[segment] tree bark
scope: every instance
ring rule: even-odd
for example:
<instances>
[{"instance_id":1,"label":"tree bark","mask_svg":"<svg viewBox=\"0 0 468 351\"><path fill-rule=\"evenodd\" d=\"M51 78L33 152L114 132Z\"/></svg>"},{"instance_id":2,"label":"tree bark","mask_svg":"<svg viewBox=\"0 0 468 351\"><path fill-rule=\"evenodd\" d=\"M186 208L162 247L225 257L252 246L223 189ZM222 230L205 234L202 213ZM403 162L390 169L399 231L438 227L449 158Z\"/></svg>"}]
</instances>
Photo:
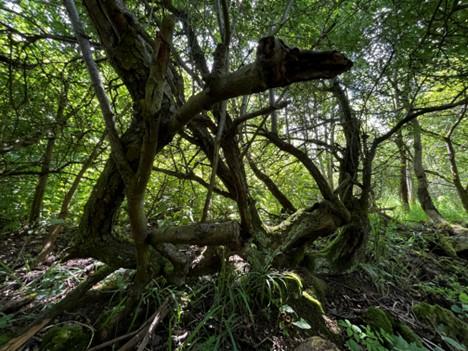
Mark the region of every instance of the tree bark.
<instances>
[{"instance_id":1,"label":"tree bark","mask_svg":"<svg viewBox=\"0 0 468 351\"><path fill-rule=\"evenodd\" d=\"M55 135L48 137L46 149L42 158L41 169L41 173L39 177L38 182L36 186L33 198L29 216L29 223L32 224L36 222L40 218L43 202L44 197L49 176L49 171L56 139Z\"/></svg>"},{"instance_id":2,"label":"tree bark","mask_svg":"<svg viewBox=\"0 0 468 351\"><path fill-rule=\"evenodd\" d=\"M402 204L405 211L409 211L409 190L407 181L408 179L408 174L407 163L408 163L405 145L401 131L399 131L396 136L395 140L399 153L399 161L400 159L399 168L399 188L400 200Z\"/></svg>"},{"instance_id":3,"label":"tree bark","mask_svg":"<svg viewBox=\"0 0 468 351\"><path fill-rule=\"evenodd\" d=\"M149 242L155 246L160 243L185 244L204 246L207 245L224 245L234 247L240 243L240 225L236 222L224 222L222 223L198 223L181 226L164 228L157 229L149 234Z\"/></svg>"},{"instance_id":4,"label":"tree bark","mask_svg":"<svg viewBox=\"0 0 468 351\"><path fill-rule=\"evenodd\" d=\"M452 136L458 126L462 121L465 116L466 108L462 114L453 125L452 125L447 134L444 138L446 144L451 171L453 184L454 184L465 211L468 212L468 183L465 187L462 183L456 159L456 152L452 140Z\"/></svg>"},{"instance_id":5,"label":"tree bark","mask_svg":"<svg viewBox=\"0 0 468 351\"><path fill-rule=\"evenodd\" d=\"M451 171L453 183L454 184L465 211L468 212L468 186L464 186L462 184L458 167L456 160L456 153L451 140L450 139L446 139L447 150L451 167Z\"/></svg>"},{"instance_id":6,"label":"tree bark","mask_svg":"<svg viewBox=\"0 0 468 351\"><path fill-rule=\"evenodd\" d=\"M350 105L348 97L338 81L335 79L332 86L332 91L340 107L340 118L346 142L343 157L340 161L339 176L339 185L336 191L338 192L345 206L349 211L351 215L351 219L341 230L337 237L327 249L327 256L332 265L338 270L343 270L347 269L355 262L362 258L366 248L369 235L369 218L368 214L371 185L371 179L372 171L371 164L368 165L369 174L363 174L362 178L369 177L367 187L363 186L361 189L361 195L359 199L354 193L354 185L358 183L359 171L359 166L363 155L361 154L362 144L360 126L360 121L355 115Z\"/></svg>"},{"instance_id":7,"label":"tree bark","mask_svg":"<svg viewBox=\"0 0 468 351\"><path fill-rule=\"evenodd\" d=\"M412 122L413 129L414 147L413 164L414 170L417 180L417 196L422 208L431 220L437 223L445 223L445 221L437 209L434 204L431 196L429 192L429 187L426 173L423 166L422 154L422 150L421 131L420 125L416 118Z\"/></svg>"},{"instance_id":8,"label":"tree bark","mask_svg":"<svg viewBox=\"0 0 468 351\"><path fill-rule=\"evenodd\" d=\"M345 136L346 144L343 157L340 163L339 176L340 192L340 196L346 207L349 209L353 200L353 189L354 185L358 180L358 169L360 161L360 151L361 147L360 130L360 122L355 116L352 110L347 96L337 80L333 80L332 91L339 104L341 112L340 115L341 124L343 128L343 132ZM349 185L344 185L346 183Z\"/></svg>"}]
</instances>

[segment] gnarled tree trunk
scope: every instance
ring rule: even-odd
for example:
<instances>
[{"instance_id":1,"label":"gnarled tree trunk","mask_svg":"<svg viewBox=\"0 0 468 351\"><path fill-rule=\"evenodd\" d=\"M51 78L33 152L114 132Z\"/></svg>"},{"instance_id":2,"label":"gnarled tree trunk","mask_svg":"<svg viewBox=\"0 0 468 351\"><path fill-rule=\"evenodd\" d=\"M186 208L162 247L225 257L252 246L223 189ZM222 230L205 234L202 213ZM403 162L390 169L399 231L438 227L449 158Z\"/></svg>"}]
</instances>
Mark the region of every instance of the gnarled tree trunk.
<instances>
[{"instance_id":1,"label":"gnarled tree trunk","mask_svg":"<svg viewBox=\"0 0 468 351\"><path fill-rule=\"evenodd\" d=\"M213 105L230 98L263 91L270 88L284 86L300 81L323 78L331 78L351 68L351 62L338 52L316 52L289 48L276 38L268 37L260 39L255 62L245 66L234 72L211 76L206 82L206 87L199 93L193 96L185 102L180 102L182 80L177 75L176 70L170 67L166 79L168 83L164 92L161 108L155 116L160 119L157 147L151 157L155 155L172 140L173 136L198 115L204 111L211 109ZM145 99L145 88L150 74L151 60L153 56L152 40L120 1L106 0L84 0L85 7L111 63L125 84L135 104L134 117L128 130L119 138L125 163L129 165L130 173L135 171L140 163L140 154L145 130L144 117L139 109L141 101ZM77 251L82 255L90 255L115 265L132 266L135 262L135 248L124 240L120 240L112 235L112 226L124 197L125 185L113 151L113 156L107 163L86 205L76 240ZM230 172L232 169L232 189L236 196L242 220L242 231L244 238L248 238L261 224L253 201L249 196L242 160L234 142L229 139L223 139L221 145Z\"/></svg>"}]
</instances>

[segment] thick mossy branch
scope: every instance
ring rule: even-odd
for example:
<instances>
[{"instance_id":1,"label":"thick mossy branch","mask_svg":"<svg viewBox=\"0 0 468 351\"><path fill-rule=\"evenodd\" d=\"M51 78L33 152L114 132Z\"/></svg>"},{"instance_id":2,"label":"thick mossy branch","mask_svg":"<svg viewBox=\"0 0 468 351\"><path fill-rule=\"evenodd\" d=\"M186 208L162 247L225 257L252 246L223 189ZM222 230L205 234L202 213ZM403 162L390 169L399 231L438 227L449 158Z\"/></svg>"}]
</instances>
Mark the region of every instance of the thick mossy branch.
<instances>
[{"instance_id":1,"label":"thick mossy branch","mask_svg":"<svg viewBox=\"0 0 468 351\"><path fill-rule=\"evenodd\" d=\"M240 240L240 227L238 223L230 221L232 222L216 223L199 223L173 227L158 229L148 234L148 240L152 245L156 245L160 243L185 244L200 245L200 246L211 245L226 245L230 246L238 244Z\"/></svg>"}]
</instances>

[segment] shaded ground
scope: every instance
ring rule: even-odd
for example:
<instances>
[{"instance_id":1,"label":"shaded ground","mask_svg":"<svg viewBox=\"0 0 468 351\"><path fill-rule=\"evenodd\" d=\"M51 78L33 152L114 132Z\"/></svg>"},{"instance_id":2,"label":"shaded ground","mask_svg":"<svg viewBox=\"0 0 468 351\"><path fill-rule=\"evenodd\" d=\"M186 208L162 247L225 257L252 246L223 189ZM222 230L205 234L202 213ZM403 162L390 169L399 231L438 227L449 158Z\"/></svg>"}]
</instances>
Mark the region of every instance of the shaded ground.
<instances>
[{"instance_id":1,"label":"shaded ground","mask_svg":"<svg viewBox=\"0 0 468 351\"><path fill-rule=\"evenodd\" d=\"M234 269L228 264L217 278L205 277L192 281L181 287L172 286L163 280L153 281L147 290L139 308L138 318L110 330L106 328L125 303L126 289L133 272L120 270L92 290L84 301L72 312L63 314L40 332L28 343L24 350L39 349L44 336L55 326L77 325L88 338L88 345L95 345L130 332L143 324L166 298L171 301L171 313L158 327L148 346L147 350L166 350L169 346L197 350L231 350L234 344L240 350L291 350L309 336L321 332L300 323L303 319L299 312L287 310L289 303L281 292L287 285L281 272L251 269L238 259L234 259ZM466 260L458 257L448 257L430 240L435 228L394 226L381 229L381 235L375 235L369 250L368 262L359 266L352 272L343 274L320 273L316 276L325 282L324 320L328 328L340 334L333 340L345 350L346 331L337 325L345 320L362 327L370 323L366 313L371 306L381 309L397 320L403 322L418 334L424 347L429 350L459 350L444 339L445 334L415 315L414 306L421 302L436 304L452 311L461 321L468 322L468 306L463 299L468 294ZM0 242L0 344L17 335L46 307L62 298L95 270L99 263L90 259L61 262L57 259L64 248L64 243L59 243L55 256L51 256L46 263L32 268L31 263L40 250L47 232L43 227L2 234ZM256 274L243 274L238 271L250 270ZM456 340L461 346L466 340Z\"/></svg>"}]
</instances>

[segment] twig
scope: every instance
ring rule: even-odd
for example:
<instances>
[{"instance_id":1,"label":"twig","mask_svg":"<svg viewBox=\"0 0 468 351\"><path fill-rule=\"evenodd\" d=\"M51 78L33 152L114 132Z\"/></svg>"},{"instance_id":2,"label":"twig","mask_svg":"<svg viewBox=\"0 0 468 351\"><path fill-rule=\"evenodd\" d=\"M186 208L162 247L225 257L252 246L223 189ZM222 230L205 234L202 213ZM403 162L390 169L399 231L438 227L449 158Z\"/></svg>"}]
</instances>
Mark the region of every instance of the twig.
<instances>
[{"instance_id":1,"label":"twig","mask_svg":"<svg viewBox=\"0 0 468 351\"><path fill-rule=\"evenodd\" d=\"M113 345L113 344L125 339L133 336L142 330L147 323L145 321L145 324L140 328L136 330L126 334L107 341L99 345L93 347L88 350L89 351L96 351L105 348L105 347Z\"/></svg>"},{"instance_id":2,"label":"twig","mask_svg":"<svg viewBox=\"0 0 468 351\"><path fill-rule=\"evenodd\" d=\"M138 349L139 351L144 349L149 340L151 334L154 330L160 321L164 319L168 311L167 304L168 306L169 299L166 299L156 312L155 312L147 322L145 322L145 327L141 328L128 342L121 347L118 351L126 351L133 350L140 340L143 338L142 342ZM152 321L151 323L147 328L146 325L150 319Z\"/></svg>"},{"instance_id":3,"label":"twig","mask_svg":"<svg viewBox=\"0 0 468 351\"><path fill-rule=\"evenodd\" d=\"M169 299L166 299L157 312L153 320L150 325L146 334L143 339L143 340L138 348L138 351L143 351L148 343L152 334L159 323L165 316L167 312L167 306Z\"/></svg>"}]
</instances>

